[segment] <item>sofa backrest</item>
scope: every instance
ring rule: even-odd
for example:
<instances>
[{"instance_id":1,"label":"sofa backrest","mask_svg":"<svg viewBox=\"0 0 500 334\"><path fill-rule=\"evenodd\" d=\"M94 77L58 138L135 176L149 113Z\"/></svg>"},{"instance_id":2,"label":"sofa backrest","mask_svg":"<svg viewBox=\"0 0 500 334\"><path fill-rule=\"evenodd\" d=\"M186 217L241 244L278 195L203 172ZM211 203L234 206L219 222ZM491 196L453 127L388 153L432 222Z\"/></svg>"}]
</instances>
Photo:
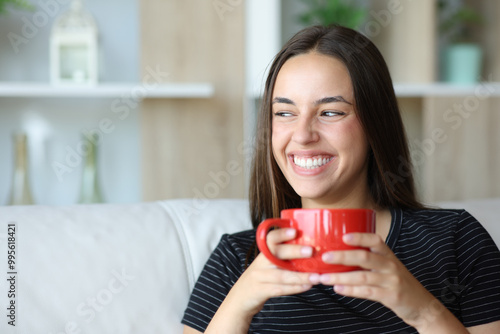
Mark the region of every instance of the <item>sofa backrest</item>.
<instances>
[{"instance_id":1,"label":"sofa backrest","mask_svg":"<svg viewBox=\"0 0 500 334\"><path fill-rule=\"evenodd\" d=\"M485 199L477 199L455 202L442 202L437 204L441 207L446 208L465 209L475 217L487 230L499 248L500 248L500 198L487 198Z\"/></svg>"}]
</instances>

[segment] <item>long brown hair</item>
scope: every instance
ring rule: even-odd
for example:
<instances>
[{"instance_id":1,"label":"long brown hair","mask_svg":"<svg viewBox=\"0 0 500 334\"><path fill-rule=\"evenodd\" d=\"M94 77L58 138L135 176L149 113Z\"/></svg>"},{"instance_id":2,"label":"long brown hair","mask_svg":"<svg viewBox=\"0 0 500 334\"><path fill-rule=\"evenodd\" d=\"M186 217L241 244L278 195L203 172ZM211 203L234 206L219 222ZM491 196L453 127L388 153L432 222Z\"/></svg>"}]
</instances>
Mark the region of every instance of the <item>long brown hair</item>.
<instances>
[{"instance_id":1,"label":"long brown hair","mask_svg":"<svg viewBox=\"0 0 500 334\"><path fill-rule=\"evenodd\" d=\"M416 198L413 175L411 169L410 156L405 132L391 78L386 63L376 46L367 38L354 30L340 26L334 25L329 27L315 26L304 29L291 38L276 56L270 68L265 87L264 95L257 122L257 134L258 142L255 148L251 175L249 201L252 224L256 227L266 218L278 217L282 209L301 207L301 200L285 178L273 157L271 141L272 123L272 95L277 75L284 63L293 56L313 52L329 55L339 60L346 66L351 78L357 114L370 146L367 179L373 201L380 207L422 208L423 206Z\"/></svg>"}]
</instances>

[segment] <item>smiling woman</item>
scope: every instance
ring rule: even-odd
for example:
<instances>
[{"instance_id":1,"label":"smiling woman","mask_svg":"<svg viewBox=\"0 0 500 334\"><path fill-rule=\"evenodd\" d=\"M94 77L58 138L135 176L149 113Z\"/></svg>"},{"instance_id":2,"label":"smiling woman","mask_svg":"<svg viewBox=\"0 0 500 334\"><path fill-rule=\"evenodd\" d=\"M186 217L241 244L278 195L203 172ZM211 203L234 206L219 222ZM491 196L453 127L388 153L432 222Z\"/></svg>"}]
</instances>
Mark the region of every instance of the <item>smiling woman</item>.
<instances>
[{"instance_id":1,"label":"smiling woman","mask_svg":"<svg viewBox=\"0 0 500 334\"><path fill-rule=\"evenodd\" d=\"M287 61L280 70L275 83L272 111L272 142L273 156L286 179L301 198L302 208L308 208L314 200L316 208L320 202L329 207L335 202L337 207L370 206L371 198L366 184L368 148L367 140L354 108L354 99L351 80L347 69L338 59L314 52L295 56ZM362 203L354 203L361 197L365 197Z\"/></svg>"},{"instance_id":2,"label":"smiling woman","mask_svg":"<svg viewBox=\"0 0 500 334\"><path fill-rule=\"evenodd\" d=\"M344 236L343 243L364 249L323 252L321 260L326 263L358 267L362 270L339 273L296 272L274 266L255 246L255 229L224 236L208 261L195 287L183 319L186 333L273 333L277 332L296 333L487 333L500 332L500 251L480 223L465 210L427 209L416 199L406 138L389 71L379 51L366 37L347 27L309 27L294 36L277 55L270 69L258 122L258 144L254 157L250 193L250 208L253 225L257 228L264 219L279 217L282 210L294 208L366 208L376 212L376 233L351 233ZM272 253L281 260L313 257L314 247L288 243L300 233L293 228L282 228L267 233L267 244Z\"/></svg>"}]
</instances>

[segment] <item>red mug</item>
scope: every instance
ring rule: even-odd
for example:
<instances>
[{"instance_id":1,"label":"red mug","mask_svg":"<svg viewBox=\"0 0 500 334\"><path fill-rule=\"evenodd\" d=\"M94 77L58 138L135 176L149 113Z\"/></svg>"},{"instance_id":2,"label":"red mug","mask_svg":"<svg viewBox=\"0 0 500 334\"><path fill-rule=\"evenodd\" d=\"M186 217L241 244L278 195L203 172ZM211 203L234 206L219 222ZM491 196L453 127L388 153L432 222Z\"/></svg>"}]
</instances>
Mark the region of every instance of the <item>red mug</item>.
<instances>
[{"instance_id":1,"label":"red mug","mask_svg":"<svg viewBox=\"0 0 500 334\"><path fill-rule=\"evenodd\" d=\"M343 250L366 249L361 247L356 247L345 244L342 239L343 235L354 232L367 233L375 233L375 211L367 209L290 209L281 211L281 218L273 218L264 220L257 228L256 240L259 250L275 265L288 270L315 273L324 273L352 271L362 269L355 266L348 266L333 264L328 264L322 261L322 254L328 251ZM274 256L270 251L267 245L267 234L272 227L287 228L294 228L297 232L296 238L285 243L312 246L313 252L312 257L287 260L282 260Z\"/></svg>"}]
</instances>

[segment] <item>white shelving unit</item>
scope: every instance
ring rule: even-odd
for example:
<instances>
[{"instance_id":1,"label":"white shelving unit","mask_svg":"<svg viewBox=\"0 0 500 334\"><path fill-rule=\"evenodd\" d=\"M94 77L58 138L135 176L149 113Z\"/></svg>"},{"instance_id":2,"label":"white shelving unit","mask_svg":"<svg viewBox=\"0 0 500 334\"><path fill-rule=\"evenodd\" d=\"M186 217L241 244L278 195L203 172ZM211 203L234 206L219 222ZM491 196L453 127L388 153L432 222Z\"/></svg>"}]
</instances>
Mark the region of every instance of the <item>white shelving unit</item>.
<instances>
[{"instance_id":1,"label":"white shelving unit","mask_svg":"<svg viewBox=\"0 0 500 334\"><path fill-rule=\"evenodd\" d=\"M211 98L214 94L214 86L208 83L168 83L155 85L151 85L140 83L134 83L102 84L95 86L55 86L45 83L25 82L27 83L13 82L0 82L0 97L13 97L20 98L24 97L31 98L79 98L83 97L90 98L114 98L123 96L125 94L132 94L137 97L144 98Z\"/></svg>"},{"instance_id":2,"label":"white shelving unit","mask_svg":"<svg viewBox=\"0 0 500 334\"><path fill-rule=\"evenodd\" d=\"M135 202L141 200L141 158L140 133L141 115L142 81L147 81L147 76L141 76L140 3L136 0L85 0L84 6L95 18L99 31L99 80L102 84L92 87L51 87L50 82L50 36L55 19L69 9L70 1L60 1L52 6L37 6L37 12L10 11L0 19L0 30L13 33L25 38L25 42L15 45L7 38L0 40L0 47L2 51L0 73L0 149L4 154L0 166L0 206L6 203L10 189L13 170L12 133L27 132L30 167L30 181L35 204L63 205L76 203L80 189L83 154L79 154L83 132L95 134L99 131L103 139L99 148L99 158L101 185L106 202L117 203ZM212 94L211 88L186 85L169 85L145 91L144 98L181 98L193 95L203 96ZM56 162L70 166L70 171L59 179L52 166ZM148 83L166 84L168 78L161 73L161 82L152 72ZM101 131L103 123L110 124L112 131L105 133ZM27 25L35 27L29 33L29 37L25 34ZM120 15L110 15L116 8L120 8ZM158 71L158 67L153 67L152 71Z\"/></svg>"},{"instance_id":3,"label":"white shelving unit","mask_svg":"<svg viewBox=\"0 0 500 334\"><path fill-rule=\"evenodd\" d=\"M201 82L195 83L143 83L139 82L119 83L104 83L93 86L54 86L47 82L24 82L2 81L0 85L1 117L2 149L11 157L10 134L15 131L27 132L29 136L31 187L37 204L74 204L77 199L80 183L81 166L84 155L79 153L82 132L92 136L99 134L103 144L99 146L101 183L106 202L134 202L140 200L140 141L139 130L141 101L145 99L200 99L214 97L214 84ZM2 178L0 182L0 205L5 204L10 185L13 166L10 159L0 167ZM65 165L74 160L79 162L69 169L71 172L58 175L52 166L55 162ZM104 122L109 125L109 131L102 131Z\"/></svg>"},{"instance_id":4,"label":"white shelving unit","mask_svg":"<svg viewBox=\"0 0 500 334\"><path fill-rule=\"evenodd\" d=\"M410 97L441 96L465 96L469 95L488 96L500 96L500 82L481 82L476 84L466 85L457 85L439 82L434 83L395 83L394 86L396 94L399 98Z\"/></svg>"}]
</instances>

